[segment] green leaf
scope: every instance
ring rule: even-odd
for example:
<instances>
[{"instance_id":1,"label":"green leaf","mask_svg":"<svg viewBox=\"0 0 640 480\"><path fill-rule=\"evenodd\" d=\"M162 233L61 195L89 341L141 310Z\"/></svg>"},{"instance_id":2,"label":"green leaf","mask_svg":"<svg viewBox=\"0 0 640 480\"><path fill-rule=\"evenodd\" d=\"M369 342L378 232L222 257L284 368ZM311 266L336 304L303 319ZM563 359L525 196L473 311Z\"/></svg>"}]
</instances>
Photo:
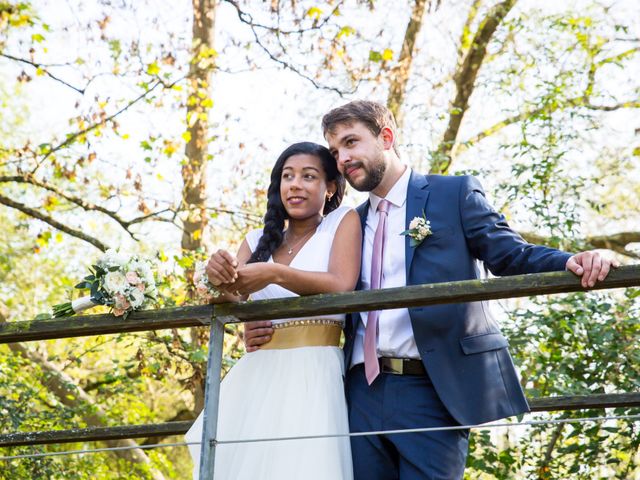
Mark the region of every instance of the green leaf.
<instances>
[{"instance_id":1,"label":"green leaf","mask_svg":"<svg viewBox=\"0 0 640 480\"><path fill-rule=\"evenodd\" d=\"M207 357L206 353L201 349L199 349L189 353L189 360L192 362L202 363L206 361Z\"/></svg>"},{"instance_id":2,"label":"green leaf","mask_svg":"<svg viewBox=\"0 0 640 480\"><path fill-rule=\"evenodd\" d=\"M373 50L372 49L369 53L369 60L375 62L381 62L383 58L381 53L377 51Z\"/></svg>"}]
</instances>

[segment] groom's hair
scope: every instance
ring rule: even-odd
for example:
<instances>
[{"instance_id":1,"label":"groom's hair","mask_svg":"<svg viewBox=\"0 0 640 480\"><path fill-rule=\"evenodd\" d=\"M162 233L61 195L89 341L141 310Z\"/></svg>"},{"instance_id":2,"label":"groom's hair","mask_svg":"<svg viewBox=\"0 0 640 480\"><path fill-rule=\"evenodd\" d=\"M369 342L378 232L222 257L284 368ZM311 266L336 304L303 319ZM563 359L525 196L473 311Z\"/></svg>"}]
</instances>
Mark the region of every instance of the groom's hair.
<instances>
[{"instance_id":1,"label":"groom's hair","mask_svg":"<svg viewBox=\"0 0 640 480\"><path fill-rule=\"evenodd\" d=\"M390 127L396 134L397 130L397 125L393 113L385 106L376 102L364 100L357 100L333 109L323 116L322 123L323 135L325 136L334 132L336 127L342 124L351 125L357 122L363 123L374 136L378 136L384 127ZM397 155L398 151L394 143L394 149Z\"/></svg>"}]
</instances>

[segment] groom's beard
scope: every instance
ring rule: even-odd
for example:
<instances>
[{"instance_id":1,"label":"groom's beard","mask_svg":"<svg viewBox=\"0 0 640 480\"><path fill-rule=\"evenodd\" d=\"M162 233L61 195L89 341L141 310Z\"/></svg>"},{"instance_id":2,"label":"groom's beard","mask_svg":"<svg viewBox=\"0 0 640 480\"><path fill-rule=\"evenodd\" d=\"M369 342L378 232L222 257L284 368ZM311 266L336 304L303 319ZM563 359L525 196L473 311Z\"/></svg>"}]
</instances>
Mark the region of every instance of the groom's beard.
<instances>
[{"instance_id":1,"label":"groom's beard","mask_svg":"<svg viewBox=\"0 0 640 480\"><path fill-rule=\"evenodd\" d=\"M352 187L358 191L365 192L369 192L375 189L381 182L386 171L386 164L382 158L368 166L363 165L361 162L354 162L354 165L360 168L364 174L363 178L362 178L357 181L349 177L349 175L345 174L346 179Z\"/></svg>"}]
</instances>

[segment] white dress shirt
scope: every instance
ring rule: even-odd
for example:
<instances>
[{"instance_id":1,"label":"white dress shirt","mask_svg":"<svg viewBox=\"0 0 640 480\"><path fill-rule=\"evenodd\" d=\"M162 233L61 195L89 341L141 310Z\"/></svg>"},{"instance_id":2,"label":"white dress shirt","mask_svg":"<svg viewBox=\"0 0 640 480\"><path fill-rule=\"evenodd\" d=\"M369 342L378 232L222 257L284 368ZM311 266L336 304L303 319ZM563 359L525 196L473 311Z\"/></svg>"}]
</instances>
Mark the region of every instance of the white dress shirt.
<instances>
[{"instance_id":1,"label":"white dress shirt","mask_svg":"<svg viewBox=\"0 0 640 480\"><path fill-rule=\"evenodd\" d=\"M391 203L387 220L382 269L381 288L406 287L405 252L405 237L400 233L406 230L406 201L411 169L407 167L402 175L384 198ZM381 310L378 322L379 331L377 345L378 356L420 359L420 357L415 341L408 309ZM370 289L372 251L374 237L379 218L377 208L381 198L374 194L370 193L363 243L361 274L362 291ZM351 366L364 362L364 334L367 321L367 312L361 312L356 335Z\"/></svg>"}]
</instances>

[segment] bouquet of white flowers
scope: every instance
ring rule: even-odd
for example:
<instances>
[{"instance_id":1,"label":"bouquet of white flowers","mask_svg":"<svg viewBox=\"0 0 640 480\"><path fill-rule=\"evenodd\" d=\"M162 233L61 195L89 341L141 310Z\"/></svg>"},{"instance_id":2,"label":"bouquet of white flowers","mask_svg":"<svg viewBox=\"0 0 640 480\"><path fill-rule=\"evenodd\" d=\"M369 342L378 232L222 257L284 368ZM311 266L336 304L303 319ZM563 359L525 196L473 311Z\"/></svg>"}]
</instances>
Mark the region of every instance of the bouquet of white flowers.
<instances>
[{"instance_id":1,"label":"bouquet of white flowers","mask_svg":"<svg viewBox=\"0 0 640 480\"><path fill-rule=\"evenodd\" d=\"M53 306L53 317L68 317L97 305L105 305L110 307L114 315L127 317L132 311L139 310L156 301L157 291L156 284L153 272L153 263L149 260L135 255L128 257L121 254L115 250L109 249L90 270L90 275L86 276L75 288L90 290L90 295L79 298L73 301Z\"/></svg>"},{"instance_id":2,"label":"bouquet of white flowers","mask_svg":"<svg viewBox=\"0 0 640 480\"><path fill-rule=\"evenodd\" d=\"M219 289L212 285L208 278L206 271L206 262L196 262L193 278L194 283L197 295L202 299L208 302L220 295Z\"/></svg>"}]
</instances>

